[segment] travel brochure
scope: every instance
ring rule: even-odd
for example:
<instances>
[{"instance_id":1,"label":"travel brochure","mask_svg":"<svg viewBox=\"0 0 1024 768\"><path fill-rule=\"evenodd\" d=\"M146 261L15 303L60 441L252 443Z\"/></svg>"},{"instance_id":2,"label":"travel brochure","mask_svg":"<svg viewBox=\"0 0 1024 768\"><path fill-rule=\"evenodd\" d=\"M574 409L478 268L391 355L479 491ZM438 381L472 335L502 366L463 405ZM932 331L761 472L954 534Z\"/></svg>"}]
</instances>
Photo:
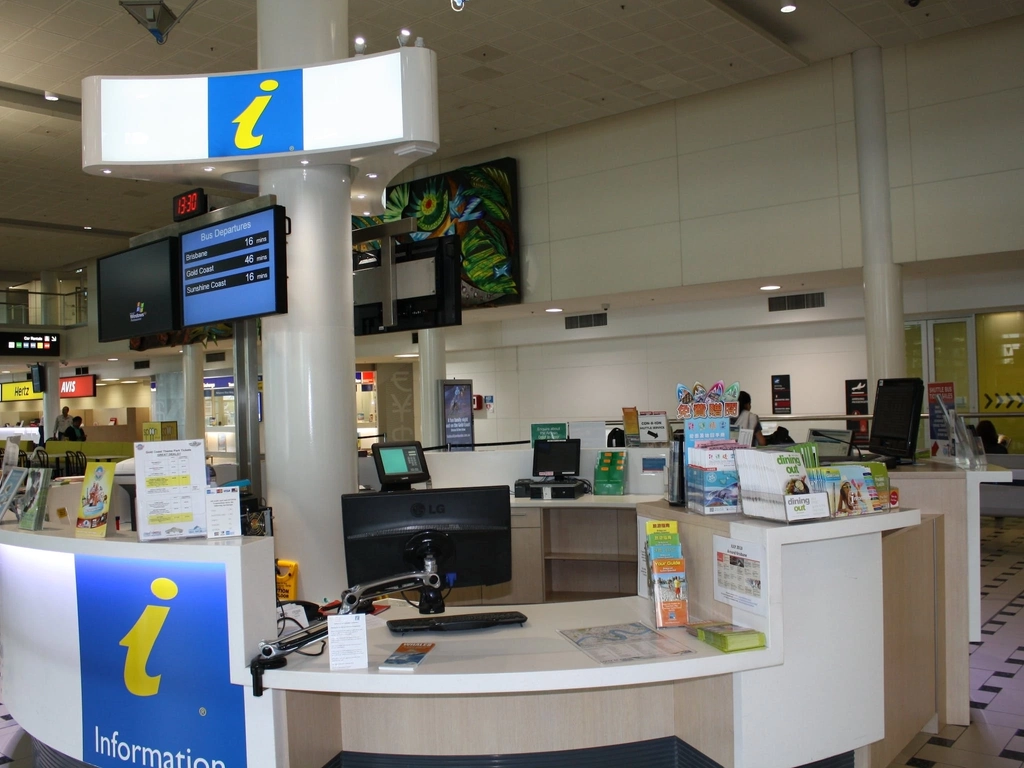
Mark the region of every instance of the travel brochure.
<instances>
[{"instance_id":1,"label":"travel brochure","mask_svg":"<svg viewBox=\"0 0 1024 768\"><path fill-rule=\"evenodd\" d=\"M46 511L46 500L48 495L51 470L47 468L32 468L27 470L24 482L24 490L19 496L15 496L12 503L16 508L16 513L19 520L19 529L37 531L42 529Z\"/></svg>"},{"instance_id":2,"label":"travel brochure","mask_svg":"<svg viewBox=\"0 0 1024 768\"><path fill-rule=\"evenodd\" d=\"M75 529L75 536L86 538L104 538L112 529L110 522L110 514L115 464L109 463L88 461L82 481L82 488Z\"/></svg>"},{"instance_id":3,"label":"travel brochure","mask_svg":"<svg viewBox=\"0 0 1024 768\"><path fill-rule=\"evenodd\" d=\"M581 652L600 664L608 664L682 656L695 652L671 637L640 622L629 623L558 631Z\"/></svg>"},{"instance_id":4,"label":"travel brochure","mask_svg":"<svg viewBox=\"0 0 1024 768\"><path fill-rule=\"evenodd\" d=\"M9 510L13 512L17 520L18 510L12 503L16 495L19 491L28 471L27 469L16 466L5 472L3 481L0 485L0 520L4 517Z\"/></svg>"}]
</instances>

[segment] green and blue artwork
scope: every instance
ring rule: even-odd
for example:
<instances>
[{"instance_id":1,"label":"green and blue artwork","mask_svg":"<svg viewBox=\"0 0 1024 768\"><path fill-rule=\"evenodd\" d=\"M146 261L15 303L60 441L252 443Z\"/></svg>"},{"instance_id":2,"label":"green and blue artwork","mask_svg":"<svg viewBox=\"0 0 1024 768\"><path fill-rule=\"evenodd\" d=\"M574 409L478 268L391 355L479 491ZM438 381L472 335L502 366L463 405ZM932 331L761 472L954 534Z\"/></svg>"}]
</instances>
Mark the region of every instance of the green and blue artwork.
<instances>
[{"instance_id":1,"label":"green and blue artwork","mask_svg":"<svg viewBox=\"0 0 1024 768\"><path fill-rule=\"evenodd\" d=\"M443 174L389 187L386 193L386 208L382 217L353 217L353 228L358 229L404 218L416 217L418 230L399 239L421 240L455 234L460 237L462 256L462 308L507 305L521 302L518 218L518 182L516 159L504 158L477 165L460 168Z\"/></svg>"}]
</instances>

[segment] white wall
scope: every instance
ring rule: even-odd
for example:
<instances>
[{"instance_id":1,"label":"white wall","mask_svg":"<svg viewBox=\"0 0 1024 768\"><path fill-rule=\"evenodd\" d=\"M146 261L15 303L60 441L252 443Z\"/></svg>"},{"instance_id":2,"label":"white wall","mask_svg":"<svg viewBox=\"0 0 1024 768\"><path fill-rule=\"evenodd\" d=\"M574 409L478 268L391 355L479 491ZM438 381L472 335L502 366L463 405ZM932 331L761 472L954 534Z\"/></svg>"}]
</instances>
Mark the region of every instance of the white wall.
<instances>
[{"instance_id":1,"label":"white wall","mask_svg":"<svg viewBox=\"0 0 1024 768\"><path fill-rule=\"evenodd\" d=\"M651 107L457 157L416 165L401 178L415 178L509 154L519 160L524 301L536 302L672 286L720 282L742 277L766 277L862 266L851 61L845 56L795 71ZM1024 17L1017 18L884 51L895 259L900 263L1024 249Z\"/></svg>"}]
</instances>

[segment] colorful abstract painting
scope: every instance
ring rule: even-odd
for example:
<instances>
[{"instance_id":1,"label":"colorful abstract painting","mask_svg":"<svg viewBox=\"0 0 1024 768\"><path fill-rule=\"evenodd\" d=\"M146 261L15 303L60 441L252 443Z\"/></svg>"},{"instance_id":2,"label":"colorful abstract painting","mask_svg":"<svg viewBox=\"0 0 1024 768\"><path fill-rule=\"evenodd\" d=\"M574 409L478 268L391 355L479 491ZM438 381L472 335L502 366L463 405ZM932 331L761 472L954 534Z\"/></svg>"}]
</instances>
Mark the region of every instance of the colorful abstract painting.
<instances>
[{"instance_id":1,"label":"colorful abstract painting","mask_svg":"<svg viewBox=\"0 0 1024 768\"><path fill-rule=\"evenodd\" d=\"M358 229L404 218L417 218L418 231L398 239L420 240L454 234L460 236L462 255L462 308L507 305L521 302L518 206L518 180L516 159L504 158L387 188L385 215L376 217L353 217L353 228Z\"/></svg>"}]
</instances>

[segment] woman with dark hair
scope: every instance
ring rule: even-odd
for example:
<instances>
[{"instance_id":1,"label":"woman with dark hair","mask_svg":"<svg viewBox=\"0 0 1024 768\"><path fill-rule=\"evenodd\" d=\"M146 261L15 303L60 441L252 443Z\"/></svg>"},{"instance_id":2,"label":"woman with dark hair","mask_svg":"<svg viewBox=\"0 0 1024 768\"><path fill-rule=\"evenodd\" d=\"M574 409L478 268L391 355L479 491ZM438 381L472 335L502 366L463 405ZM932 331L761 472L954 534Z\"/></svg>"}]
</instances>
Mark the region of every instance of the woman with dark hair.
<instances>
[{"instance_id":1,"label":"woman with dark hair","mask_svg":"<svg viewBox=\"0 0 1024 768\"><path fill-rule=\"evenodd\" d=\"M1008 454L1007 448L999 442L999 436L992 422L988 420L984 420L979 422L975 430L977 435L981 438L983 445L986 454Z\"/></svg>"},{"instance_id":2,"label":"woman with dark hair","mask_svg":"<svg viewBox=\"0 0 1024 768\"><path fill-rule=\"evenodd\" d=\"M766 445L767 442L762 430L759 418L751 409L751 396L745 391L740 391L738 398L738 402L740 411L739 416L734 420L734 425L741 430L746 429L753 430L755 444L762 446Z\"/></svg>"}]
</instances>

